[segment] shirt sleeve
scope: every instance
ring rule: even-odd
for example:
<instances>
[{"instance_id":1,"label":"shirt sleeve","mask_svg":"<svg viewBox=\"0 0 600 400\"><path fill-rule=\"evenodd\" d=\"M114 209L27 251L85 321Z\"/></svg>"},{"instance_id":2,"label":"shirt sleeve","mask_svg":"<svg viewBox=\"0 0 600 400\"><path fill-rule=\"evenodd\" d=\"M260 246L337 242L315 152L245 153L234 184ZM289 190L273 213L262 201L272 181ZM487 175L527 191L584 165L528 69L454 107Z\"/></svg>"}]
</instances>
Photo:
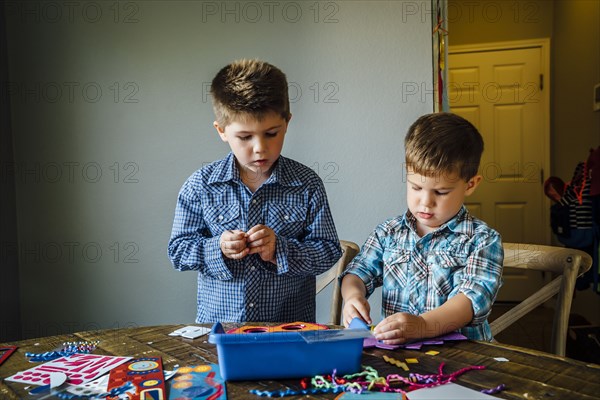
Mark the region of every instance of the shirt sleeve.
<instances>
[{"instance_id":1,"label":"shirt sleeve","mask_svg":"<svg viewBox=\"0 0 600 400\"><path fill-rule=\"evenodd\" d=\"M168 254L174 268L181 271L196 270L215 279L226 280L232 279L232 275L227 263L234 260L225 260L222 254L219 243L220 237L211 237L210 233L204 222L201 197L195 188L196 183L190 178L184 184L179 193L171 236L168 246Z\"/></svg>"},{"instance_id":2,"label":"shirt sleeve","mask_svg":"<svg viewBox=\"0 0 600 400\"><path fill-rule=\"evenodd\" d=\"M339 277L340 285L344 276L348 274L353 274L357 276L364 282L366 289L366 296L369 297L377 287L383 286L383 265L384 267L383 256L385 247L382 243L382 238L386 236L383 233L380 224L367 239L360 251L348 265L344 273Z\"/></svg>"},{"instance_id":3,"label":"shirt sleeve","mask_svg":"<svg viewBox=\"0 0 600 400\"><path fill-rule=\"evenodd\" d=\"M306 223L306 235L301 239L295 239L277 235L275 256L277 264L277 273L282 274L286 273L292 275L318 275L330 269L338 260L341 256L341 250L338 237L333 220L322 181L317 176L313 183L313 191L310 197Z\"/></svg>"},{"instance_id":4,"label":"shirt sleeve","mask_svg":"<svg viewBox=\"0 0 600 400\"><path fill-rule=\"evenodd\" d=\"M462 282L449 296L449 298L460 292L467 296L472 304L474 317L471 323L473 325L482 323L486 320L490 313L498 292L502 284L502 268L504 256L502 244L500 235L495 230L483 235L475 244L475 247L468 257Z\"/></svg>"}]
</instances>

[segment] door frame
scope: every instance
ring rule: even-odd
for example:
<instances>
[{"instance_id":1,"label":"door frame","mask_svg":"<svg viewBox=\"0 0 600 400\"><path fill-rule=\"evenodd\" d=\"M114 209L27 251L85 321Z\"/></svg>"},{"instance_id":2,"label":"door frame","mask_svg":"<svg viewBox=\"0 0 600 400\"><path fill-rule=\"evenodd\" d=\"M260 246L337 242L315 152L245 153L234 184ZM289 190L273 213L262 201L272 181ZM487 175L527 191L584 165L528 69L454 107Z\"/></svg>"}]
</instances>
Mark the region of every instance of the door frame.
<instances>
[{"instance_id":1,"label":"door frame","mask_svg":"<svg viewBox=\"0 0 600 400\"><path fill-rule=\"evenodd\" d=\"M551 203L549 198L543 194L543 183L550 175L551 160L550 153L550 133L551 129L550 112L551 86L550 77L550 38L535 39L508 41L481 43L461 45L448 45L448 54L455 54L490 51L507 50L513 50L531 48L539 48L541 52L541 65L543 76L543 89L541 94L543 129L543 141L542 145L543 155L543 163L542 167L544 172L540 190L542 193L542 203L546 211L543 215L544 228L543 237L546 245L551 245L552 237L550 226L550 209Z\"/></svg>"}]
</instances>

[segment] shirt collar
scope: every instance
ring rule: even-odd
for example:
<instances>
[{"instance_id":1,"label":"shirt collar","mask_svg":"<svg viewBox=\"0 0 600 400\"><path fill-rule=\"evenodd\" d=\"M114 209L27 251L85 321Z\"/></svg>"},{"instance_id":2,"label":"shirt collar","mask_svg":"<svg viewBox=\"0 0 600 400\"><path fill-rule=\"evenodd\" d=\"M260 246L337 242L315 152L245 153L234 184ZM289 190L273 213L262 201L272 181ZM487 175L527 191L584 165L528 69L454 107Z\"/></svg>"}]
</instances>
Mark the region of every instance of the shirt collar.
<instances>
[{"instance_id":1,"label":"shirt collar","mask_svg":"<svg viewBox=\"0 0 600 400\"><path fill-rule=\"evenodd\" d=\"M302 181L294 174L294 168L290 165L292 161L284 157L280 156L276 163L271 175L265 183L266 184L271 184L278 183L284 186L298 186L302 185ZM220 183L232 181L240 181L240 174L235 157L231 151L227 157L220 162L210 175L208 182L209 184L216 183Z\"/></svg>"},{"instance_id":2,"label":"shirt collar","mask_svg":"<svg viewBox=\"0 0 600 400\"><path fill-rule=\"evenodd\" d=\"M221 160L213 170L208 180L208 184L228 182L229 181L235 181L240 179L239 171L235 162L235 157L231 151L227 156L227 157Z\"/></svg>"},{"instance_id":3,"label":"shirt collar","mask_svg":"<svg viewBox=\"0 0 600 400\"><path fill-rule=\"evenodd\" d=\"M277 183L284 186L301 186L302 182L296 175L293 166L291 165L292 161L286 158L287 157L280 156L275 166L269 179L265 182L266 184Z\"/></svg>"},{"instance_id":4,"label":"shirt collar","mask_svg":"<svg viewBox=\"0 0 600 400\"><path fill-rule=\"evenodd\" d=\"M471 215L463 204L455 216L436 230L437 231L447 228L454 233L472 235L473 233L473 220ZM412 213L408 210L407 210L402 220L402 224L411 229L413 232L417 233L416 224L416 219Z\"/></svg>"}]
</instances>

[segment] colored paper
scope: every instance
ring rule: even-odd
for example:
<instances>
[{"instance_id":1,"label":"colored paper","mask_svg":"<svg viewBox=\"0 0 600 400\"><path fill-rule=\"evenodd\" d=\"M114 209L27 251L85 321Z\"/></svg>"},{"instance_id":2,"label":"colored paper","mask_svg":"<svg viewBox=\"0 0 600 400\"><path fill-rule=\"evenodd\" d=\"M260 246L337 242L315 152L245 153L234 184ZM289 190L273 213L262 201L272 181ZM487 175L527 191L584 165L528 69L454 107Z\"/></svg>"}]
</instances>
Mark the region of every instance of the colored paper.
<instances>
[{"instance_id":1,"label":"colored paper","mask_svg":"<svg viewBox=\"0 0 600 400\"><path fill-rule=\"evenodd\" d=\"M407 344L399 345L385 344L379 341L374 337L365 338L363 344L364 348L369 348L376 347L389 350L394 350L399 348L403 348L413 350L420 350L423 345L440 345L447 341L451 341L466 340L467 337L457 332L453 332L433 338L412 342Z\"/></svg>"},{"instance_id":2,"label":"colored paper","mask_svg":"<svg viewBox=\"0 0 600 400\"><path fill-rule=\"evenodd\" d=\"M219 366L214 364L196 366L182 367L177 370L175 375L169 382L169 400L185 399L194 400L215 400L220 399L225 400L227 397L225 383L220 374Z\"/></svg>"},{"instance_id":3,"label":"colored paper","mask_svg":"<svg viewBox=\"0 0 600 400\"><path fill-rule=\"evenodd\" d=\"M5 380L27 384L46 385L50 384L50 373L55 372L64 373L67 377L67 384L79 385L97 378L114 368L132 358L130 357L118 357L102 355L88 354L81 354L77 353L67 357L62 357L34 367L28 370L14 374Z\"/></svg>"},{"instance_id":4,"label":"colored paper","mask_svg":"<svg viewBox=\"0 0 600 400\"><path fill-rule=\"evenodd\" d=\"M0 347L0 366L17 348L17 346L2 346L4 347Z\"/></svg>"},{"instance_id":5,"label":"colored paper","mask_svg":"<svg viewBox=\"0 0 600 400\"><path fill-rule=\"evenodd\" d=\"M453 383L449 383L431 388L424 388L412 391L408 393L408 400L429 400L450 399L473 400L482 400L497 399L497 397L482 393L479 391L471 389Z\"/></svg>"},{"instance_id":6,"label":"colored paper","mask_svg":"<svg viewBox=\"0 0 600 400\"><path fill-rule=\"evenodd\" d=\"M131 360L126 363L119 366L110 372L108 387L108 391L122 386L127 382L131 382L135 387L135 393L128 392L130 400L162 400L166 399L165 382L161 357L145 357Z\"/></svg>"}]
</instances>

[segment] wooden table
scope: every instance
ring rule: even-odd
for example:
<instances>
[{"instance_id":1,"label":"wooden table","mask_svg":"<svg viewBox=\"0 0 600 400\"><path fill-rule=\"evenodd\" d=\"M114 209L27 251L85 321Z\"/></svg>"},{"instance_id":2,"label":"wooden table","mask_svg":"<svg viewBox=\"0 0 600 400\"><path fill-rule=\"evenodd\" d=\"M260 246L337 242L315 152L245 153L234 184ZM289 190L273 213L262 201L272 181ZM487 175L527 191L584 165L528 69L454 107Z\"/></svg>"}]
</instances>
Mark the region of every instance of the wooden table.
<instances>
[{"instance_id":1,"label":"wooden table","mask_svg":"<svg viewBox=\"0 0 600 400\"><path fill-rule=\"evenodd\" d=\"M509 399L542 399L546 400L575 399L600 399L600 365L590 364L518 347L471 341L448 342L442 346L425 346L420 350L394 350L364 349L362 363L374 367L382 377L393 372L407 377L407 373L381 359L385 355L399 359L418 358L419 364L410 364L411 373L435 374L441 362L445 363L444 372L449 373L471 365L485 365L485 370L467 372L458 379L457 384L478 390L491 388L503 383L508 388L494 396ZM101 341L94 354L99 354L141 357L161 356L165 369L172 369L176 366L195 365L218 362L215 346L207 342L208 337L204 336L194 340L172 337L167 334L185 325L166 325L162 326L90 331L8 343L2 345L17 345L18 349L0 367L0 377L5 378L17 372L31 368L34 364L28 362L23 353L49 351L67 341ZM227 383L228 399L257 399L261 398L249 393L249 389L273 390L288 389L300 389L299 380L280 381L244 381ZM0 399L24 399L31 398L23 384L0 381ZM321 394L301 397L307 399L335 399L336 394ZM431 349L441 352L433 357L424 353ZM506 357L509 362L497 362L493 357ZM237 326L231 324L225 324L226 330Z\"/></svg>"}]
</instances>

